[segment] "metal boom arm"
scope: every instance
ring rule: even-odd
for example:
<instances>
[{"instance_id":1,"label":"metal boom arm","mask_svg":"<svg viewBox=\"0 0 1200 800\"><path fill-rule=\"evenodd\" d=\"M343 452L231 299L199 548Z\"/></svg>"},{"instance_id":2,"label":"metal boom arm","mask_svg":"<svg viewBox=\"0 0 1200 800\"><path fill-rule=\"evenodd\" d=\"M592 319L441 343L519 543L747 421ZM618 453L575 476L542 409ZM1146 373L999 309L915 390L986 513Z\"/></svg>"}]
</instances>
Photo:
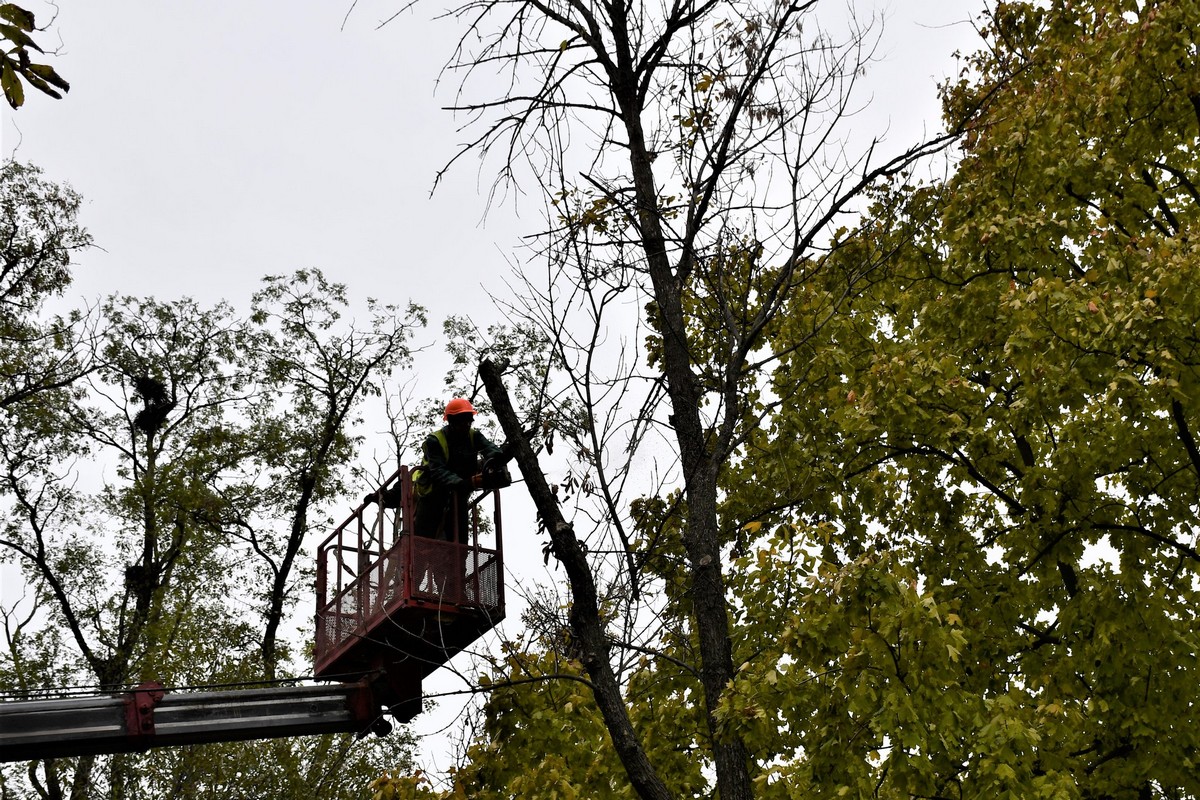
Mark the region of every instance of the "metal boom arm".
<instances>
[{"instance_id":1,"label":"metal boom arm","mask_svg":"<svg viewBox=\"0 0 1200 800\"><path fill-rule=\"evenodd\" d=\"M145 684L125 693L86 697L0 702L0 762L140 751L155 747L341 732L365 733L372 729L384 734L391 726L378 724L382 709L366 679L358 683L323 686L278 687L222 692L167 693L159 683Z\"/></svg>"}]
</instances>

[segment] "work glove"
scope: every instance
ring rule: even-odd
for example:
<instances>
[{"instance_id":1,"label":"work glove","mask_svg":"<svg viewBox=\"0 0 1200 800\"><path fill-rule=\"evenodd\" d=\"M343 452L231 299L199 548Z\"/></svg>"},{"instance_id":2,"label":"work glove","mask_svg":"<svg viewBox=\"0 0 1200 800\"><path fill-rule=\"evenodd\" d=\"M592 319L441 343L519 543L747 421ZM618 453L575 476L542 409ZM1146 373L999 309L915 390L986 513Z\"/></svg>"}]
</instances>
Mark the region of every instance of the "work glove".
<instances>
[{"instance_id":1,"label":"work glove","mask_svg":"<svg viewBox=\"0 0 1200 800\"><path fill-rule=\"evenodd\" d=\"M386 509L394 509L399 507L401 498L400 493L400 487L397 485L382 493L378 491L369 493L363 498L363 504L368 505L378 502L382 496L382 507Z\"/></svg>"}]
</instances>

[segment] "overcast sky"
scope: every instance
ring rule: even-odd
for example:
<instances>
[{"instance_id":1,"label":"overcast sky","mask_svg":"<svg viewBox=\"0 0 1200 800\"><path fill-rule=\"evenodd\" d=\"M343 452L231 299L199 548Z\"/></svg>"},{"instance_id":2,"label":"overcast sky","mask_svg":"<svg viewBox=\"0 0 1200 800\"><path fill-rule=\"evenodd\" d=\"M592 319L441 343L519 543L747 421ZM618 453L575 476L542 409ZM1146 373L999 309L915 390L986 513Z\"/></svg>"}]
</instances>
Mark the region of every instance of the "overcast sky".
<instances>
[{"instance_id":1,"label":"overcast sky","mask_svg":"<svg viewBox=\"0 0 1200 800\"><path fill-rule=\"evenodd\" d=\"M519 218L509 204L494 209L483 224L488 175L477 176L474 160L462 164L430 198L435 173L465 137L447 111L454 85L435 85L457 33L452 23L433 21L442 7L439 0L405 13L380 30L377 23L400 9L404 0L361 0L347 18L352 0L269 2L263 0L61 0L52 32L36 39L45 47L62 43L52 63L73 88L60 102L29 91L25 107L14 113L5 106L0 142L4 155L42 166L50 179L71 183L85 198L83 221L101 248L82 255L70 295L91 300L112 292L153 295L165 300L187 295L209 304L225 298L243 308L262 275L316 266L355 293L402 304L411 299L430 307L435 321L450 312L470 312L485 324L495 319L484 290L501 291L507 259L521 235L537 229L537 206L529 202ZM982 6L981 0L895 0L883 7L889 19L873 77L875 104L855 123L876 131L887 125L897 146L939 125L935 84L956 72L953 51L974 49L976 39L970 21ZM431 770L448 767L448 757L432 745L423 753ZM53 12L39 0L22 2L47 23ZM432 732L446 721L418 717L417 731ZM437 392L441 373L430 376L424 393ZM510 539L521 526L505 516Z\"/></svg>"},{"instance_id":2,"label":"overcast sky","mask_svg":"<svg viewBox=\"0 0 1200 800\"><path fill-rule=\"evenodd\" d=\"M53 63L73 86L63 102L31 94L22 111L4 115L3 152L42 166L53 179L69 181L88 201L83 218L104 251L87 254L76 272L76 293L88 297L115 291L170 297L186 294L205 301L245 299L263 274L317 265L358 292L398 301L419 297L434 307L440 297L478 286L505 233L479 227L483 213L473 172L465 170L431 200L429 194L435 170L459 139L450 116L439 112L434 84L453 32L409 13L379 32L374 27L390 6L376 2L361 3L342 28L350 3L330 2L63 0L55 27L64 51Z\"/></svg>"},{"instance_id":3,"label":"overcast sky","mask_svg":"<svg viewBox=\"0 0 1200 800\"><path fill-rule=\"evenodd\" d=\"M64 101L52 100L32 91L20 112L4 111L2 152L42 166L51 178L69 182L87 199L84 220L102 249L84 255L76 272L75 295L91 298L114 291L241 302L264 275L315 265L360 293L400 302L412 297L436 310L483 306L482 282L492 286L518 236L536 227L536 207L529 203L517 221L510 205L494 209L483 225L488 176L478 176L474 161L464 162L431 199L434 174L463 139L451 114L440 110L452 98L450 82L439 90L435 82L457 33L451 22L435 22L437 0L378 28L402 3L391 0L361 0L349 15L352 0L269 2L262 0L61 0L53 32L39 37L42 44L63 43L53 64L73 85ZM890 8L874 109L863 124L888 118L894 142L938 120L934 84L954 70L949 53L974 41L969 21L977 0L897 0ZM42 22L52 15L39 0L26 0Z\"/></svg>"}]
</instances>

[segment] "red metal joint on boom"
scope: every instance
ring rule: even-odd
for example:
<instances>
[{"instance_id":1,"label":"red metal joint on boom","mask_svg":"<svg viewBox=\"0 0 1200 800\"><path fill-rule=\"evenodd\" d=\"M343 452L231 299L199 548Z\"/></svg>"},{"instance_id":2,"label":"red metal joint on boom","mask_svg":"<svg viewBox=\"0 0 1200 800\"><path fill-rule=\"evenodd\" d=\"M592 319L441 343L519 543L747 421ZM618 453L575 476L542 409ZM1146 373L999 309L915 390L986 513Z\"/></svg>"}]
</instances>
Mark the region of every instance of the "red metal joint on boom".
<instances>
[{"instance_id":1,"label":"red metal joint on boom","mask_svg":"<svg viewBox=\"0 0 1200 800\"><path fill-rule=\"evenodd\" d=\"M143 747L149 747L155 734L154 709L166 694L164 685L154 680L140 685L123 696L127 737L136 741L145 740Z\"/></svg>"}]
</instances>

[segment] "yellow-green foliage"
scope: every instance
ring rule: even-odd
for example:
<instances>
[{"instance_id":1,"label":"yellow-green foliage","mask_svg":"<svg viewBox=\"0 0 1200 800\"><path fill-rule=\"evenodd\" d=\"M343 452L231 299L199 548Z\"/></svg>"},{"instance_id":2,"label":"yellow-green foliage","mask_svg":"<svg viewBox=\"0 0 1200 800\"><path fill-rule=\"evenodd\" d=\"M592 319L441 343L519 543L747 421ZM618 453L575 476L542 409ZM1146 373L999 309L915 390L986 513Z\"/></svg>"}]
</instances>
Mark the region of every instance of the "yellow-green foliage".
<instances>
[{"instance_id":1,"label":"yellow-green foliage","mask_svg":"<svg viewBox=\"0 0 1200 800\"><path fill-rule=\"evenodd\" d=\"M1200 1L997 3L985 31L989 46L944 93L950 121L971 121L956 173L942 184L879 186L871 213L791 290L787 313L768 328L766 344L780 359L750 409L766 415L722 476L736 677L718 703L719 731L737 734L752 750L755 787L762 798L1174 798L1200 795L1200 636L1196 635L1200 561L1194 522L1200 510L1200 251L1200 64L1196 63ZM456 790L471 797L630 797L630 791L576 662L549 653L511 653L488 703L486 733L473 745ZM647 581L658 590L666 626L659 656L648 655L626 673L626 697L651 760L678 797L710 796L709 742L698 685L678 519L687 511L655 497L635 507ZM726 270L702 272L687 298L698 359L718 357L722 312L755 309L758 287L739 280L758 253L750 242L722 253Z\"/></svg>"}]
</instances>

